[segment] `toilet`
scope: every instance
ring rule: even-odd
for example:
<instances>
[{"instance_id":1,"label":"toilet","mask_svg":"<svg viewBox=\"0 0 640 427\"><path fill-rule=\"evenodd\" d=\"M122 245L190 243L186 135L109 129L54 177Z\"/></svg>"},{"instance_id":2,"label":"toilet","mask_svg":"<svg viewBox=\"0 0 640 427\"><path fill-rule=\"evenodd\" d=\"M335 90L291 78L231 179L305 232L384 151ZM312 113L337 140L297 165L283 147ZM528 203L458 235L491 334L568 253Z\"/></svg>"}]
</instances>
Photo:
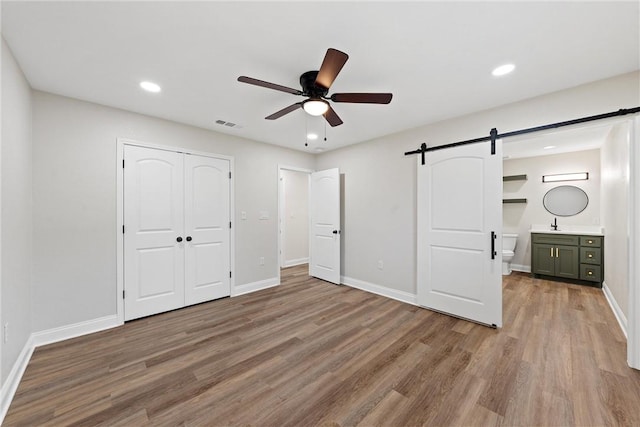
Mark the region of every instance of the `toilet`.
<instances>
[{"instance_id":1,"label":"toilet","mask_svg":"<svg viewBox=\"0 0 640 427\"><path fill-rule=\"evenodd\" d=\"M502 234L502 275L510 275L512 271L511 268L511 262L514 256L518 234Z\"/></svg>"}]
</instances>

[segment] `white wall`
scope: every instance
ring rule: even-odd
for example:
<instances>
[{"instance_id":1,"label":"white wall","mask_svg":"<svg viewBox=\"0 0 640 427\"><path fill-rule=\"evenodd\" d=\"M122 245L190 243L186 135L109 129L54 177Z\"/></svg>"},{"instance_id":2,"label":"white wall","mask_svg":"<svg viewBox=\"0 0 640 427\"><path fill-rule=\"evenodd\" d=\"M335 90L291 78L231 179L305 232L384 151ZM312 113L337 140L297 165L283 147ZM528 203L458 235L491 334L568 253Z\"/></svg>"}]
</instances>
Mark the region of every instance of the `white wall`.
<instances>
[{"instance_id":1,"label":"white wall","mask_svg":"<svg viewBox=\"0 0 640 427\"><path fill-rule=\"evenodd\" d=\"M516 175L527 174L527 181L519 181L503 182L503 198L527 198L527 204L503 204L503 233L515 233L519 235L512 266L517 270L530 271L531 259L530 228L532 224L551 224L556 217L559 229L567 225L601 225L600 212L600 149L586 151L517 159L508 159L503 162L503 175ZM583 189L589 198L588 206L584 211L574 216L566 217L557 217L549 213L543 206L543 198L547 191L561 185L571 185ZM572 172L589 172L589 179L585 181L576 181L552 183L542 183L542 176ZM504 144L510 143L505 139Z\"/></svg>"},{"instance_id":2,"label":"white wall","mask_svg":"<svg viewBox=\"0 0 640 427\"><path fill-rule=\"evenodd\" d=\"M282 241L282 266L286 267L308 262L309 254L309 233L308 229L309 223L308 209L309 203L309 173L283 169L281 172L281 182L283 186Z\"/></svg>"},{"instance_id":3,"label":"white wall","mask_svg":"<svg viewBox=\"0 0 640 427\"><path fill-rule=\"evenodd\" d=\"M570 89L421 127L319 155L316 164L317 169L339 167L344 177L344 222L342 226L343 258L343 275L393 289L415 293L416 247L416 156L404 157L403 152L417 149L423 141L432 146L488 135L491 128L496 127L499 132L506 132L640 105L640 72L635 72ZM384 270L377 270L376 260L384 260Z\"/></svg>"},{"instance_id":4,"label":"white wall","mask_svg":"<svg viewBox=\"0 0 640 427\"><path fill-rule=\"evenodd\" d=\"M236 214L234 221L236 269L234 273L236 286L278 277L277 234L277 200L278 162L313 170L314 160L312 155L142 115L36 91L34 95L33 135L34 249L33 321L35 332L116 314L116 172L116 138L121 137L151 143L234 156L235 160L235 202ZM258 220L260 210L269 212L269 220ZM240 220L240 211L247 211L247 220ZM265 266L259 266L259 257L265 257Z\"/></svg>"},{"instance_id":5,"label":"white wall","mask_svg":"<svg viewBox=\"0 0 640 427\"><path fill-rule=\"evenodd\" d=\"M629 189L630 176L629 165L630 131L628 123L622 123L614 126L601 149L602 224L605 228L605 258L604 281L626 318L628 311L629 294L628 289L628 247L629 229L628 225Z\"/></svg>"},{"instance_id":6,"label":"white wall","mask_svg":"<svg viewBox=\"0 0 640 427\"><path fill-rule=\"evenodd\" d=\"M1 195L1 220L2 238L1 261L2 325L8 324L8 342L2 346L2 380L3 384L32 332L31 311L32 205L32 99L30 87L3 38L2 40L2 96Z\"/></svg>"}]
</instances>

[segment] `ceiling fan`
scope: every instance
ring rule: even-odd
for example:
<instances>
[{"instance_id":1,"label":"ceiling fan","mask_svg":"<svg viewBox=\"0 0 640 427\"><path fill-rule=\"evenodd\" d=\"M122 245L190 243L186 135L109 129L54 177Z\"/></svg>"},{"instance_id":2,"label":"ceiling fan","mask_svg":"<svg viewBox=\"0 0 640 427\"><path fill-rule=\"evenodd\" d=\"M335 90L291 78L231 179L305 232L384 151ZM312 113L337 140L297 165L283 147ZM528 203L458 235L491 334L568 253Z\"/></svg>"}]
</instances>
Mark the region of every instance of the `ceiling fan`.
<instances>
[{"instance_id":1,"label":"ceiling fan","mask_svg":"<svg viewBox=\"0 0 640 427\"><path fill-rule=\"evenodd\" d=\"M315 116L323 115L328 123L333 127L343 124L343 122L327 101L350 103L389 104L392 98L392 93L337 93L327 96L330 87L348 59L348 55L336 49L328 48L319 71L310 71L303 73L300 77L300 83L302 90L295 89L245 76L240 76L237 80L241 82L302 96L307 97L304 101L293 104L266 117L267 120L275 120L302 107L309 114Z\"/></svg>"}]
</instances>

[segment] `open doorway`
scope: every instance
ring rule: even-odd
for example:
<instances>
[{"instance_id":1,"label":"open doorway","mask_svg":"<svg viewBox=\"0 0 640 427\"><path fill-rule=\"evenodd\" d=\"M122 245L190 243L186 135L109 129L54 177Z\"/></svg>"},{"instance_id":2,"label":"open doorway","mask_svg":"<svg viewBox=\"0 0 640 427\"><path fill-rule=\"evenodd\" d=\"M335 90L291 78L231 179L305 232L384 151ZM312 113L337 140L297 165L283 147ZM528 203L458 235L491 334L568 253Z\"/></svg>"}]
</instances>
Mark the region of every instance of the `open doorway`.
<instances>
[{"instance_id":1,"label":"open doorway","mask_svg":"<svg viewBox=\"0 0 640 427\"><path fill-rule=\"evenodd\" d=\"M279 268L285 268L309 263L309 191L311 170L287 166L278 166L278 177L279 213L278 218L279 234L278 238Z\"/></svg>"},{"instance_id":2,"label":"open doorway","mask_svg":"<svg viewBox=\"0 0 640 427\"><path fill-rule=\"evenodd\" d=\"M583 248L578 243L577 256L579 279L583 279L584 274L601 274L595 285L600 286L625 336L633 333L633 321L634 307L631 303L636 292L633 272L633 242L631 238L634 227L633 200L635 189L633 182L633 122L626 118L541 133L530 134L525 137L505 139L503 168L506 178L503 187L503 233L517 235L517 241L510 267L514 270L530 273L536 256L531 254L534 244L531 231L536 228L549 233L555 233L553 223L559 231L602 234L602 247L598 246L593 253L598 254L602 252L601 264L595 265L583 264ZM589 199L584 209L573 215L555 215L546 208L543 201L547 192L562 185L580 188ZM588 179L554 182L543 182L543 176L571 173L588 172ZM633 368L632 358L627 360Z\"/></svg>"}]
</instances>

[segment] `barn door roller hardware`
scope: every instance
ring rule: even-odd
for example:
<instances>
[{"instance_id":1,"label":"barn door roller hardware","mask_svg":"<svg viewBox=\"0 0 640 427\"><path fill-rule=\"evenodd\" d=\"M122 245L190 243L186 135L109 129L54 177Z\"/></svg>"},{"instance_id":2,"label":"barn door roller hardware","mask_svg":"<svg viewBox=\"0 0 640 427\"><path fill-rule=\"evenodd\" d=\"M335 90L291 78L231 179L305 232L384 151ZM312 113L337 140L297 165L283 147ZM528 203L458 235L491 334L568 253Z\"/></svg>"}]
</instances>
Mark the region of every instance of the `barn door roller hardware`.
<instances>
[{"instance_id":1,"label":"barn door roller hardware","mask_svg":"<svg viewBox=\"0 0 640 427\"><path fill-rule=\"evenodd\" d=\"M496 127L491 130L489 136L482 137L433 147L427 147L426 143L422 143L419 149L403 153L406 155L421 154L422 158L422 164L425 165L425 153L431 151L449 148L486 141L491 141L491 154L495 154L495 143L498 138L503 138L531 133L557 128L579 124L599 120L630 114L635 114L640 112L640 107L634 107L636 108L622 109L612 112L565 121L529 128L498 134Z\"/></svg>"}]
</instances>

